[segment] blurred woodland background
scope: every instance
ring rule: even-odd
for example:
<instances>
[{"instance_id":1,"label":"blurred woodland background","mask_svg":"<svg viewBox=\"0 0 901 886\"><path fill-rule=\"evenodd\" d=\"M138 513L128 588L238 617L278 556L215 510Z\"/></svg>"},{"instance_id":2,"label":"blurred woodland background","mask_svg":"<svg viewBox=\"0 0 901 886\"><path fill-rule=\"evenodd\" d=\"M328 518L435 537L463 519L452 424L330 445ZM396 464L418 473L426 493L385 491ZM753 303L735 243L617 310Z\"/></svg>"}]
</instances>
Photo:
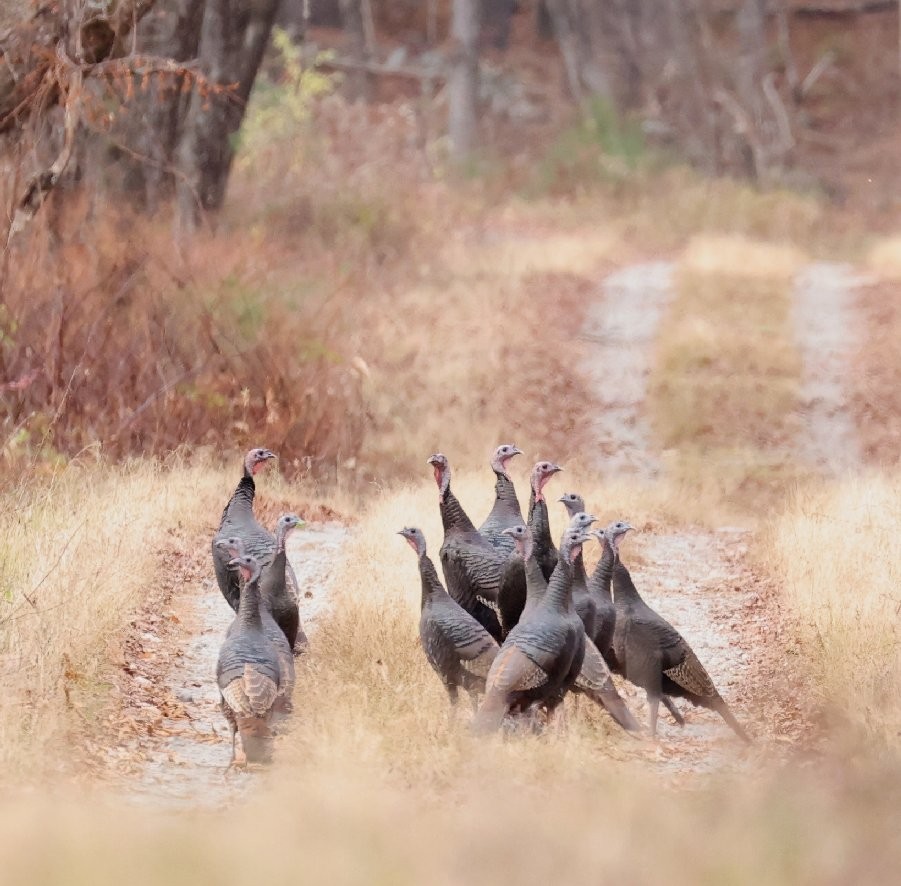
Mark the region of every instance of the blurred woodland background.
<instances>
[{"instance_id":1,"label":"blurred woodland background","mask_svg":"<svg viewBox=\"0 0 901 886\"><path fill-rule=\"evenodd\" d=\"M901 632L901 29L894 0L15 0L0 4L0 678L0 869L8 883L175 883L283 881L286 870L331 883L570 882L796 884L894 883L901 864ZM757 742L745 752L693 710L654 745L620 737L584 706L571 710L567 730L483 746L462 723L448 725L446 697L416 645L421 582L396 530L415 522L437 558L441 529L428 453L443 450L454 465L454 489L472 515L489 511L493 495L486 456L503 440L527 451L513 472L522 499L528 460L547 457L566 466L555 495L577 489L603 522L624 517L641 530L626 552L634 576L698 649ZM269 772L226 783L212 656L189 686L178 671L200 633L214 645L209 542L250 445L278 452L278 471L260 479L257 509L267 526L288 509L308 518L303 558L317 568L310 654L298 663L297 710ZM340 548L321 547L325 520ZM551 505L553 531L562 531L563 508Z\"/></svg>"},{"instance_id":2,"label":"blurred woodland background","mask_svg":"<svg viewBox=\"0 0 901 886\"><path fill-rule=\"evenodd\" d=\"M71 0L47 3L5 2L1 20L0 127L5 248L0 269L0 397L3 459L64 457L98 445L108 454L164 453L183 443L247 445L261 425L289 468L334 477L343 467L367 477L385 462L378 443L360 460L366 435L394 427L410 394L383 384L371 371L403 345L361 333L361 317L402 338L397 292L423 286L439 288L452 259L435 248L455 232L513 227L581 225L580 204L619 227L624 245L645 254L673 249L700 227L794 238L829 251L897 223L901 156L898 4L855 0L289 0Z\"/></svg>"}]
</instances>

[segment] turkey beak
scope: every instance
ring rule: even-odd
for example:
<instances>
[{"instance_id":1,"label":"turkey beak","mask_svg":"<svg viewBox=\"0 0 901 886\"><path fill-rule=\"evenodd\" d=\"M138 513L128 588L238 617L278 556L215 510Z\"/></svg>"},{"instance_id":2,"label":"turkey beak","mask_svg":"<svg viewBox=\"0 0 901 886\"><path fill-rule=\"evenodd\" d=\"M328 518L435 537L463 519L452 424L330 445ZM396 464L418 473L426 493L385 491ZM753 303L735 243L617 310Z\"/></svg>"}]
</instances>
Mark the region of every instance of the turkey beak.
<instances>
[{"instance_id":1,"label":"turkey beak","mask_svg":"<svg viewBox=\"0 0 901 886\"><path fill-rule=\"evenodd\" d=\"M519 454L523 454L522 450L515 446L513 446L511 454L511 457Z\"/></svg>"}]
</instances>

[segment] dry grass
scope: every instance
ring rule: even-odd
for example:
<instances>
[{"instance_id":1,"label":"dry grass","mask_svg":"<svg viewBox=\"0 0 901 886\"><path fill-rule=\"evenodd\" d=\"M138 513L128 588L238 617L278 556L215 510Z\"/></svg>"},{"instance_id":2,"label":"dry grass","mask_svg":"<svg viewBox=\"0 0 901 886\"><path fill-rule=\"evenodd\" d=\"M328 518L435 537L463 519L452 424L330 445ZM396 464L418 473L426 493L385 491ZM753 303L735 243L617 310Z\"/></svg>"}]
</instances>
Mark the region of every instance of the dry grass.
<instances>
[{"instance_id":1,"label":"dry grass","mask_svg":"<svg viewBox=\"0 0 901 886\"><path fill-rule=\"evenodd\" d=\"M0 497L0 573L3 577L0 613L0 763L7 775L30 767L47 768L72 762L72 747L65 747L85 721L89 723L106 700L105 668L110 665L125 625L140 606L158 572L160 555L205 523L215 525L218 515L211 511L211 503L223 500L220 476L208 468L167 467L151 461L127 462L115 467L83 459L45 481L22 483Z\"/></svg>"},{"instance_id":2,"label":"dry grass","mask_svg":"<svg viewBox=\"0 0 901 886\"><path fill-rule=\"evenodd\" d=\"M880 240L871 247L867 256L867 264L874 272L884 279L897 281L901 279L901 234Z\"/></svg>"},{"instance_id":3,"label":"dry grass","mask_svg":"<svg viewBox=\"0 0 901 886\"><path fill-rule=\"evenodd\" d=\"M847 767L793 768L773 778L705 785L690 794L667 791L652 777L636 770L624 778L596 761L562 761L546 746L543 777L511 781L506 775L505 747L471 748L468 770L457 774L454 793L435 803L429 782L403 783L375 772L371 760L348 759L338 769L305 770L302 780L279 774L280 784L223 815L170 815L96 804L89 816L74 798L30 799L3 806L0 817L6 838L0 848L4 874L14 883L105 886L112 883L193 885L201 877L224 885L282 881L299 875L310 884L492 884L509 880L537 886L554 879L581 885L610 879L642 886L666 881L681 886L705 883L838 886L850 882L893 883L899 862L896 807L891 796L899 787L899 771L890 767L850 778Z\"/></svg>"},{"instance_id":4,"label":"dry grass","mask_svg":"<svg viewBox=\"0 0 901 886\"><path fill-rule=\"evenodd\" d=\"M787 448L792 434L792 412L796 404L800 367L790 327L791 280L800 260L796 250L732 238L699 238L688 247L679 272L676 296L657 342L656 362L651 378L649 402L653 425L673 483L696 491L710 508L720 504L737 514L757 513L797 475Z\"/></svg>"},{"instance_id":5,"label":"dry grass","mask_svg":"<svg viewBox=\"0 0 901 886\"><path fill-rule=\"evenodd\" d=\"M857 305L862 327L858 336L859 346L856 353L852 354L851 402L863 451L868 462L874 465L893 467L898 464L901 453L897 442L901 437L901 284L894 282L883 282L861 288L857 295Z\"/></svg>"},{"instance_id":6,"label":"dry grass","mask_svg":"<svg viewBox=\"0 0 901 886\"><path fill-rule=\"evenodd\" d=\"M695 777L692 791L676 789L654 764L654 750L643 751L584 705L571 712L566 733L512 740L473 738L464 712L449 724L445 694L424 660L416 636L419 584L414 556L394 531L413 522L425 529L435 557L441 536L434 485L427 476L420 484L376 493L359 521L335 579L333 611L316 633L316 653L300 672L298 716L280 743L277 763L250 797L224 813L163 814L145 809L125 809L95 796L88 816L82 799L63 792L52 800L21 798L0 805L0 865L10 881L39 884L194 883L200 875L228 885L277 881L300 870L308 883L494 883L507 879L538 884L553 878L579 884L612 878L635 884L658 883L663 870L671 883L825 884L890 882L898 865L894 795L901 773L893 761L853 768L836 758L812 766L766 769L765 757L750 764L752 775ZM492 503L485 470L454 473L454 489L477 521ZM588 500L611 502L618 492L588 485ZM551 509L555 532L562 526L562 507Z\"/></svg>"},{"instance_id":7,"label":"dry grass","mask_svg":"<svg viewBox=\"0 0 901 886\"><path fill-rule=\"evenodd\" d=\"M898 627L901 602L901 473L860 477L798 495L774 529L772 544L772 570L781 577L787 597L808 629L807 651L827 708L889 746L895 746L901 729L901 638Z\"/></svg>"}]
</instances>

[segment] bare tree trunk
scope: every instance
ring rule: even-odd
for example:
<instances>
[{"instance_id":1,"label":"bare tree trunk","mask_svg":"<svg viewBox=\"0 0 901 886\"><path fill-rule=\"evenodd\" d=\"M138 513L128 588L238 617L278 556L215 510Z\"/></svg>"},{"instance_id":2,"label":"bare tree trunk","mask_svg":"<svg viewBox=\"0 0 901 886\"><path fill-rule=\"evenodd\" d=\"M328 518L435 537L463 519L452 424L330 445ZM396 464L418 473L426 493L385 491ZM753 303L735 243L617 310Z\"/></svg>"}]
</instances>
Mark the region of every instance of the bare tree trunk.
<instances>
[{"instance_id":1,"label":"bare tree trunk","mask_svg":"<svg viewBox=\"0 0 901 886\"><path fill-rule=\"evenodd\" d=\"M234 152L232 141L242 122L247 102L267 44L279 4L278 0L257 0L251 3L240 0L207 0L201 36L200 57L205 72L213 88L194 88L179 153L183 176L178 185L179 205L182 221L192 226L196 222L199 210L214 210L221 207Z\"/></svg>"},{"instance_id":2,"label":"bare tree trunk","mask_svg":"<svg viewBox=\"0 0 901 886\"><path fill-rule=\"evenodd\" d=\"M616 41L616 49L622 68L623 92L623 103L626 108L635 109L641 105L643 85L643 76L639 38L642 25L643 5L642 0L613 0L612 9L616 19L615 37Z\"/></svg>"},{"instance_id":3,"label":"bare tree trunk","mask_svg":"<svg viewBox=\"0 0 901 886\"><path fill-rule=\"evenodd\" d=\"M511 19L516 7L516 0L483 0L483 28L494 47L501 50L508 49L511 27Z\"/></svg>"},{"instance_id":4,"label":"bare tree trunk","mask_svg":"<svg viewBox=\"0 0 901 886\"><path fill-rule=\"evenodd\" d=\"M453 157L458 161L464 160L474 152L477 140L479 63L478 48L480 28L480 0L454 0L451 28L451 34L453 42L452 65L448 88L448 129Z\"/></svg>"},{"instance_id":5,"label":"bare tree trunk","mask_svg":"<svg viewBox=\"0 0 901 886\"><path fill-rule=\"evenodd\" d=\"M735 17L735 24L739 40L739 56L736 67L736 80L739 97L750 124L751 131L745 134L748 140L748 174L759 175L759 158L755 159L753 155L759 153L760 136L763 130L765 113L762 89L766 60L765 0L742 0ZM759 147L753 146L756 141Z\"/></svg>"},{"instance_id":6,"label":"bare tree trunk","mask_svg":"<svg viewBox=\"0 0 901 886\"><path fill-rule=\"evenodd\" d=\"M686 87L686 98L680 110L691 117L680 121L683 125L683 139L688 152L710 172L717 171L719 155L716 124L711 107L711 96L705 86L701 63L703 51L697 38L698 29L686 20L693 17L686 0L667 0L667 9L672 48L678 77Z\"/></svg>"},{"instance_id":7,"label":"bare tree trunk","mask_svg":"<svg viewBox=\"0 0 901 886\"><path fill-rule=\"evenodd\" d=\"M598 96L612 101L613 95L609 80L600 64L599 58L600 40L595 32L600 26L600 9L590 1L584 4L581 0L545 0L550 14L563 59L572 100L581 105L587 96Z\"/></svg>"},{"instance_id":8,"label":"bare tree trunk","mask_svg":"<svg viewBox=\"0 0 901 886\"><path fill-rule=\"evenodd\" d=\"M343 27L348 39L349 57L357 66L350 68L346 75L347 95L352 100L370 100L372 88L372 77L367 68L371 60L371 48L367 37L364 19L363 0L340 0Z\"/></svg>"},{"instance_id":9,"label":"bare tree trunk","mask_svg":"<svg viewBox=\"0 0 901 886\"><path fill-rule=\"evenodd\" d=\"M183 91L185 78L184 74L153 78L145 90L137 90L127 106L126 140L138 156L133 160L125 183L129 189L142 195L145 206L152 211L173 194L175 153L189 106L189 97ZM137 32L137 44L140 52L184 62L196 59L199 49L205 0L159 0L158 6L142 23Z\"/></svg>"}]
</instances>

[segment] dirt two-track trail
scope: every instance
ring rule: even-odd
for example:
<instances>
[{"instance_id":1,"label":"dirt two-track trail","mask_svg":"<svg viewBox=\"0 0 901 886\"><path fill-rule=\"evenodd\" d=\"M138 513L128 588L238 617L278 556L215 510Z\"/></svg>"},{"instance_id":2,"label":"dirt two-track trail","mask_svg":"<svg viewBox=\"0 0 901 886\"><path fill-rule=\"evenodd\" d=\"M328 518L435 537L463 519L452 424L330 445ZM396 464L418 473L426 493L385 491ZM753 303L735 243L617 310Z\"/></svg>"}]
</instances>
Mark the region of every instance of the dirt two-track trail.
<instances>
[{"instance_id":1,"label":"dirt two-track trail","mask_svg":"<svg viewBox=\"0 0 901 886\"><path fill-rule=\"evenodd\" d=\"M106 762L116 784L129 798L150 804L216 808L246 790L253 780L244 773L225 774L231 755L230 736L220 709L215 667L222 638L235 615L220 593L213 575L209 540L199 540L188 556L172 554L175 582L163 592L161 612L148 611L135 623L126 643L126 655L120 685L121 703L116 725L119 740L106 750ZM302 590L300 616L315 655L317 622L328 607L331 572L347 529L339 523L311 523L289 536L287 551Z\"/></svg>"},{"instance_id":2,"label":"dirt two-track trail","mask_svg":"<svg viewBox=\"0 0 901 886\"><path fill-rule=\"evenodd\" d=\"M680 729L661 707L657 743L622 740L621 750L659 767L663 775L679 784L711 770L743 768L803 743L806 722L796 670L788 665L794 640L792 630L780 607L779 588L753 568L754 533L740 528L644 525L623 544L623 556L643 597L684 635L755 742L746 748L715 713L678 701L687 724ZM218 590L212 574L208 539L196 539L190 553L172 553L172 580L146 608L127 639L119 690L121 702L112 729L116 737L99 750L106 771L129 798L152 804L218 807L246 791L255 779L243 774L223 777L230 755L230 739L220 711L214 672L219 646L233 615ZM586 371L598 390L604 382L601 409L593 427L601 474L624 471L641 484L660 481L664 469L654 446L645 406L648 375L652 370L657 333L672 297L673 264L651 261L624 269L603 280L584 329ZM825 475L851 469L859 459L853 426L844 405L849 329L853 329L853 288L857 281L845 266L818 264L805 269L796 279L794 313L797 344L805 368L801 398L806 436L797 441L798 458ZM303 591L301 614L315 656L317 619L329 608L330 573L348 529L337 523L314 523L290 536L288 552ZM618 681L630 705L643 724L648 716L643 692ZM827 451L822 445L824 435L837 442ZM601 513L601 520L630 516Z\"/></svg>"},{"instance_id":3,"label":"dirt two-track trail","mask_svg":"<svg viewBox=\"0 0 901 886\"><path fill-rule=\"evenodd\" d=\"M681 730L665 712L658 723L659 744L636 752L655 758L677 775L748 765L763 754L782 753L804 740L805 720L796 668L788 664L794 644L792 628L781 607L778 587L754 569L753 532L730 526L716 528L647 526L623 545L624 558L644 599L676 627L696 652L722 694L756 742L746 750L716 714L678 701L687 724ZM664 475L658 452L654 451L645 402L657 334L673 294L674 264L650 261L623 269L604 280L584 328L589 375L600 394L601 408L593 426L601 475L626 474L650 484ZM860 282L846 265L819 262L801 270L793 288L794 335L803 366L799 424L804 429L795 444L797 460L819 475L833 476L856 468L860 457L845 387L854 340L853 289ZM621 684L637 716L647 718L643 694L628 684ZM617 513L601 519L626 517Z\"/></svg>"}]
</instances>

